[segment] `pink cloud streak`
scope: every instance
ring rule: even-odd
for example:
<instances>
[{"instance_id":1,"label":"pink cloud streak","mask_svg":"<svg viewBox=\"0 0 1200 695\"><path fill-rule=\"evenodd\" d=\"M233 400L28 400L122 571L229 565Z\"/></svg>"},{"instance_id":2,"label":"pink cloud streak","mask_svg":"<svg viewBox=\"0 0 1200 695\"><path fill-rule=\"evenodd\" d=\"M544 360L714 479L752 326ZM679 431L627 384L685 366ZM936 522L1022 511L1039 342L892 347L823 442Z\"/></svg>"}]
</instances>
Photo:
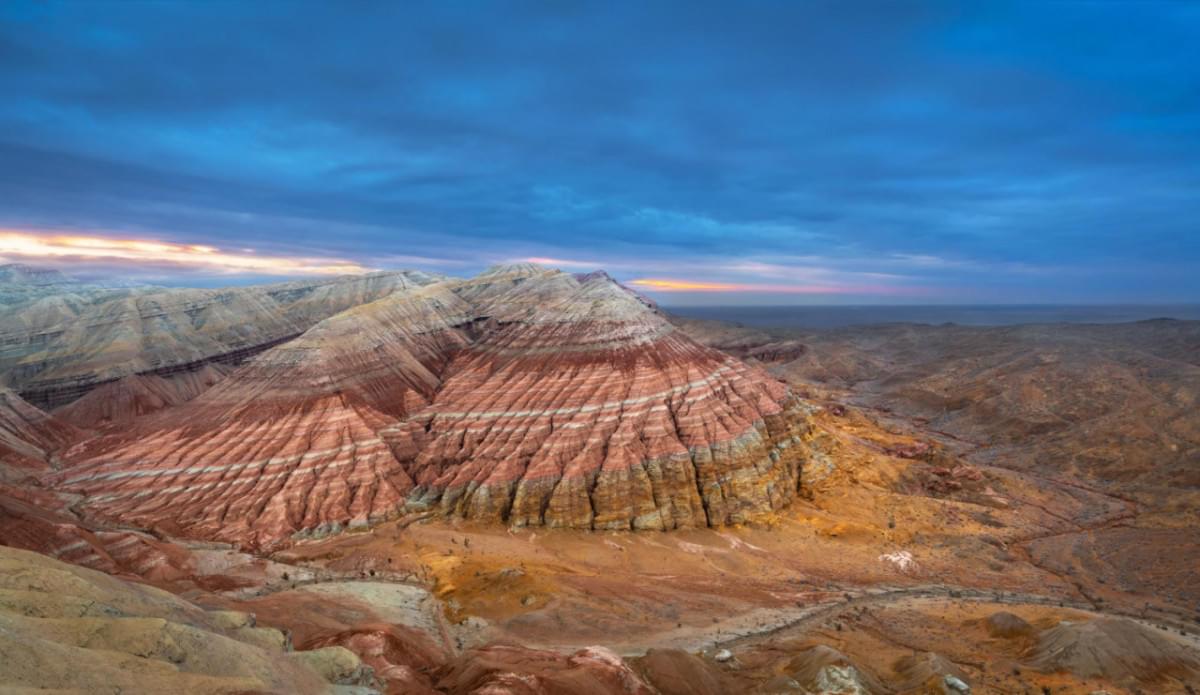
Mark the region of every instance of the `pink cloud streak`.
<instances>
[{"instance_id":1,"label":"pink cloud streak","mask_svg":"<svg viewBox=\"0 0 1200 695\"><path fill-rule=\"evenodd\" d=\"M829 294L842 294L919 295L927 293L926 288L883 285L832 284L807 284L803 285L698 281L682 279L664 278L641 278L633 280L628 284L653 292L710 292L714 293L737 292L820 295Z\"/></svg>"}]
</instances>

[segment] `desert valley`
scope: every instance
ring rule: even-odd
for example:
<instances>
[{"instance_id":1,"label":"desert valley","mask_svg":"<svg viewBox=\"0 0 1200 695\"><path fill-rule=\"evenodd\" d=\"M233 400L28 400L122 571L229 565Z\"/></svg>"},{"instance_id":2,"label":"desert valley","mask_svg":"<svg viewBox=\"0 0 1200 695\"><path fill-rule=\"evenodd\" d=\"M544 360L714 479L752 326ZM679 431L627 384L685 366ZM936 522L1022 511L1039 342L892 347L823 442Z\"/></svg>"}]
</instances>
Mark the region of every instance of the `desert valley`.
<instances>
[{"instance_id":1,"label":"desert valley","mask_svg":"<svg viewBox=\"0 0 1200 695\"><path fill-rule=\"evenodd\" d=\"M1200 323L1165 319L1128 323L978 327L887 324L821 330L763 329L675 316L603 272L571 273L536 264L499 265L470 278L402 270L211 290L82 283L54 270L16 264L0 267L0 688L5 692L661 693L1063 693L1195 693L1200 674Z\"/></svg>"}]
</instances>

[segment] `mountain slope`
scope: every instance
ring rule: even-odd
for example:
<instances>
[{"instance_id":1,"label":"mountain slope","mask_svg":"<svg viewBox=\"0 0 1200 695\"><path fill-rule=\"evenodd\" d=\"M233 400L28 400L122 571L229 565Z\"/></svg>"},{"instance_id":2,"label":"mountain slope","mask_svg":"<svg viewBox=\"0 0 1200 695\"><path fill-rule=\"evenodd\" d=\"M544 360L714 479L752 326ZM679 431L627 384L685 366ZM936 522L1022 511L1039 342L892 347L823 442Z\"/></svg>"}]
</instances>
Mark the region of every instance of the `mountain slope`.
<instances>
[{"instance_id":1,"label":"mountain slope","mask_svg":"<svg viewBox=\"0 0 1200 695\"><path fill-rule=\"evenodd\" d=\"M22 477L34 471L48 468L51 453L83 434L59 419L38 409L25 401L12 391L0 387L0 481L13 477Z\"/></svg>"},{"instance_id":2,"label":"mountain slope","mask_svg":"<svg viewBox=\"0 0 1200 695\"><path fill-rule=\"evenodd\" d=\"M104 384L90 391L78 399L54 411L57 417L78 427L93 428L113 425L127 426L135 419L166 408L177 406L198 396L226 376L233 368L220 363L211 363L171 376L159 376L155 374L133 374Z\"/></svg>"},{"instance_id":3,"label":"mountain slope","mask_svg":"<svg viewBox=\"0 0 1200 695\"><path fill-rule=\"evenodd\" d=\"M224 289L145 289L82 295L68 293L47 296L5 316L0 328L0 369L8 386L39 407L56 408L65 405L99 385L132 374L174 375L214 363L234 364L273 345L295 337L319 321L354 306L384 297L396 290L426 285L438 278L421 272L394 272Z\"/></svg>"},{"instance_id":4,"label":"mountain slope","mask_svg":"<svg viewBox=\"0 0 1200 695\"><path fill-rule=\"evenodd\" d=\"M737 522L751 512L775 509L790 500L799 483L799 454L787 448L799 441L803 420L783 385L730 357L693 343L628 291L602 275L581 281L565 273L543 271L508 289L479 295L480 311L499 324L456 358L433 407L420 417L383 433L417 482L416 500L465 516L528 525L594 528L678 528Z\"/></svg>"},{"instance_id":5,"label":"mountain slope","mask_svg":"<svg viewBox=\"0 0 1200 695\"><path fill-rule=\"evenodd\" d=\"M197 399L137 422L135 428L86 442L68 452L73 467L53 482L88 496L85 509L99 516L187 535L252 545L276 545L297 532L320 532L364 523L405 510L428 508L473 519L582 528L677 528L730 523L785 505L798 490L806 417L783 384L727 355L695 344L639 298L604 275L579 278L556 271L520 266L496 268L475 278L400 291L329 318L299 337L254 357Z\"/></svg>"},{"instance_id":6,"label":"mountain slope","mask_svg":"<svg viewBox=\"0 0 1200 695\"><path fill-rule=\"evenodd\" d=\"M195 400L140 422L136 428L83 443L68 454L80 463L64 476L67 488L92 494L87 504L107 517L161 528L171 533L253 544L276 541L298 530L315 531L365 523L397 511L412 483L376 432L409 412L424 407L435 392L445 355L467 342L453 326L466 321L465 305L441 285L398 292L321 322L301 337L258 355Z\"/></svg>"}]
</instances>

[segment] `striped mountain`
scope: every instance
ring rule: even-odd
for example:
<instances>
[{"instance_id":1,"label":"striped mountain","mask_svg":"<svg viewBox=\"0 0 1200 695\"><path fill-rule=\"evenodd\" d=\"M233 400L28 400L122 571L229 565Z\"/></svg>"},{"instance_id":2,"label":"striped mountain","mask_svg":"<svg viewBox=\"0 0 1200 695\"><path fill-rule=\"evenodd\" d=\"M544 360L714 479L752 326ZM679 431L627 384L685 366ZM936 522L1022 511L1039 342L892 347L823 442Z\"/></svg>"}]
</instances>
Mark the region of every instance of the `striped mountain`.
<instances>
[{"instance_id":1,"label":"striped mountain","mask_svg":"<svg viewBox=\"0 0 1200 695\"><path fill-rule=\"evenodd\" d=\"M251 358L201 396L72 447L65 455L70 467L49 482L85 497L84 510L99 518L137 524L175 535L234 542L247 547L277 547L298 533L323 533L417 509L507 524L604 529L670 529L735 523L786 505L798 491L807 425L805 406L767 373L686 338L650 304L601 273L579 277L535 265L500 266L469 280L448 280L404 288L326 319L300 336Z\"/></svg>"}]
</instances>

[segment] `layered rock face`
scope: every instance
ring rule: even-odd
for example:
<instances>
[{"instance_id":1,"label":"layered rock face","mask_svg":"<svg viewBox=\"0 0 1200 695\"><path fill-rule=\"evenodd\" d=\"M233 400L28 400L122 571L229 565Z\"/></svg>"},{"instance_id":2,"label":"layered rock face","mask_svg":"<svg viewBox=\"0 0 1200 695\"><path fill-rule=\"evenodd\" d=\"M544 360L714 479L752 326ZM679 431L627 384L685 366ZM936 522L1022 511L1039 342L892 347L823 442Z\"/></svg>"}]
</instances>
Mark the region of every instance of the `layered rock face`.
<instances>
[{"instance_id":1,"label":"layered rock face","mask_svg":"<svg viewBox=\"0 0 1200 695\"><path fill-rule=\"evenodd\" d=\"M133 374L104 384L90 391L80 398L56 410L55 414L63 420L81 428L99 428L109 426L127 426L135 419L189 401L204 392L232 371L232 367L219 363L211 363L170 376L160 376L156 374Z\"/></svg>"},{"instance_id":2,"label":"layered rock face","mask_svg":"<svg viewBox=\"0 0 1200 695\"><path fill-rule=\"evenodd\" d=\"M652 695L656 693L620 656L602 647L588 647L568 656L553 652L506 645L492 645L468 653L441 668L435 692L462 693L593 693L599 695Z\"/></svg>"},{"instance_id":3,"label":"layered rock face","mask_svg":"<svg viewBox=\"0 0 1200 695\"><path fill-rule=\"evenodd\" d=\"M5 316L0 332L0 369L8 385L37 406L51 409L66 405L99 385L132 374L154 374L168 378L213 363L234 364L269 347L299 335L319 321L347 309L388 295L397 290L425 285L439 278L421 272L396 272L229 289L148 289L55 294L42 297Z\"/></svg>"},{"instance_id":4,"label":"layered rock face","mask_svg":"<svg viewBox=\"0 0 1200 695\"><path fill-rule=\"evenodd\" d=\"M21 477L48 467L52 453L81 435L75 428L29 404L12 391L0 387L0 482L15 477Z\"/></svg>"},{"instance_id":5,"label":"layered rock face","mask_svg":"<svg viewBox=\"0 0 1200 695\"><path fill-rule=\"evenodd\" d=\"M159 528L175 534L255 545L284 539L296 531L327 529L376 520L399 510L413 484L377 432L430 403L448 355L468 342L455 326L469 322L468 306L443 285L396 292L383 299L328 319L297 339L258 355L192 402L151 417L132 432L118 432L75 446L67 456L83 462L58 478L69 489L88 493L87 506L110 518Z\"/></svg>"},{"instance_id":6,"label":"layered rock face","mask_svg":"<svg viewBox=\"0 0 1200 695\"><path fill-rule=\"evenodd\" d=\"M133 576L152 581L171 580L190 575L194 569L192 559L184 548L135 531L90 528L72 515L65 502L52 493L35 487L0 485L0 545L34 551L64 561L112 574Z\"/></svg>"},{"instance_id":7,"label":"layered rock face","mask_svg":"<svg viewBox=\"0 0 1200 695\"><path fill-rule=\"evenodd\" d=\"M414 500L465 516L524 525L611 529L628 528L664 529L726 524L787 503L798 488L801 456L797 448L804 420L782 384L726 355L695 344L627 290L603 275L580 280L559 272L533 271L521 283L479 296L480 314L497 325L455 359L433 406L420 416L383 433L417 484Z\"/></svg>"},{"instance_id":8,"label":"layered rock face","mask_svg":"<svg viewBox=\"0 0 1200 695\"><path fill-rule=\"evenodd\" d=\"M52 482L87 496L86 509L103 517L153 527L174 534L259 546L279 544L298 531L317 532L365 523L405 510L431 509L468 518L522 525L615 529L670 529L734 523L788 504L798 489L806 420L802 407L781 383L723 353L698 345L679 332L648 304L603 274L581 278L535 266L502 267L466 281L449 281L401 291L322 321L300 337L256 356L198 398L137 422L135 427L77 445L67 453L73 467Z\"/></svg>"},{"instance_id":9,"label":"layered rock face","mask_svg":"<svg viewBox=\"0 0 1200 695\"><path fill-rule=\"evenodd\" d=\"M175 573L187 560L180 549L141 533L90 528L72 513L69 499L39 485L37 478L57 463L57 451L87 434L32 406L10 391L0 388L0 545L27 549L110 573L157 577Z\"/></svg>"}]
</instances>

